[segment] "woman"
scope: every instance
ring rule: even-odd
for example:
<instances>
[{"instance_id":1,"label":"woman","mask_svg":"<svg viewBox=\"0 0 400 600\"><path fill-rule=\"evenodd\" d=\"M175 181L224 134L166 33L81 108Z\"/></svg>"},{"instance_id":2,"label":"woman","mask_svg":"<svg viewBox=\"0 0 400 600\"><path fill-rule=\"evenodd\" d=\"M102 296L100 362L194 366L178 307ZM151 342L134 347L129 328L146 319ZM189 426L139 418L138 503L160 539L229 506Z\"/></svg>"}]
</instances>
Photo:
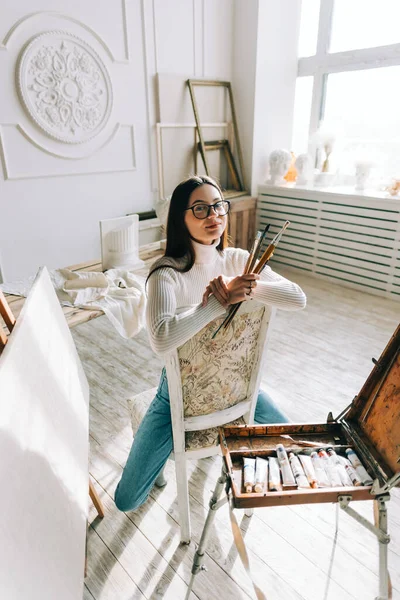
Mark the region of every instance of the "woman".
<instances>
[{"instance_id":1,"label":"woman","mask_svg":"<svg viewBox=\"0 0 400 600\"><path fill-rule=\"evenodd\" d=\"M242 275L248 255L247 251L227 247L227 215L229 211L229 202L223 200L222 192L216 182L208 177L194 176L184 181L177 186L171 198L167 227L167 243L165 255L152 266L148 279L147 323L152 349L159 354L164 354L179 347L192 337L211 321L224 315L228 306L253 297L259 301L286 310L297 310L305 307L306 299L300 287L275 273L268 267L259 275L254 274ZM124 511L136 509L145 501L154 483L163 484L162 470L173 448L172 430L167 380L164 369L156 395L139 428L115 495L115 501L118 508ZM255 423L287 422L286 418L273 403L266 393L260 390L255 413Z\"/></svg>"}]
</instances>

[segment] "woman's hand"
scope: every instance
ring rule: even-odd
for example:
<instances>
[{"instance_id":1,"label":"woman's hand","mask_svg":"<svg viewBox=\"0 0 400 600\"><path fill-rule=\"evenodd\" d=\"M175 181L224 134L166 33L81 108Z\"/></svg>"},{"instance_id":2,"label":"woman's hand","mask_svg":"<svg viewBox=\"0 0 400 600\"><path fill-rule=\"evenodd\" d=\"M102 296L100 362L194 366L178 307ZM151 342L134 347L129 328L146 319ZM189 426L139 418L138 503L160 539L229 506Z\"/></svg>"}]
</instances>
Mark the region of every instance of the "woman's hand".
<instances>
[{"instance_id":1,"label":"woman's hand","mask_svg":"<svg viewBox=\"0 0 400 600\"><path fill-rule=\"evenodd\" d=\"M226 308L230 305L246 300L246 298L252 294L260 277L258 274L250 273L250 274L238 276L233 278L228 278L221 276L212 280L207 287L203 296L202 303L204 307L207 303L208 298L212 293L217 298L224 308Z\"/></svg>"},{"instance_id":2,"label":"woman's hand","mask_svg":"<svg viewBox=\"0 0 400 600\"><path fill-rule=\"evenodd\" d=\"M203 295L202 301L202 305L206 306L208 301L208 297L213 294L225 309L229 304L229 293L228 284L231 278L227 278L222 275L211 280L206 289Z\"/></svg>"},{"instance_id":3,"label":"woman's hand","mask_svg":"<svg viewBox=\"0 0 400 600\"><path fill-rule=\"evenodd\" d=\"M229 304L235 304L241 302L245 300L252 295L253 291L257 287L257 282L260 278L260 275L252 273L249 274L238 276L234 278L230 281L228 285L229 295Z\"/></svg>"}]
</instances>

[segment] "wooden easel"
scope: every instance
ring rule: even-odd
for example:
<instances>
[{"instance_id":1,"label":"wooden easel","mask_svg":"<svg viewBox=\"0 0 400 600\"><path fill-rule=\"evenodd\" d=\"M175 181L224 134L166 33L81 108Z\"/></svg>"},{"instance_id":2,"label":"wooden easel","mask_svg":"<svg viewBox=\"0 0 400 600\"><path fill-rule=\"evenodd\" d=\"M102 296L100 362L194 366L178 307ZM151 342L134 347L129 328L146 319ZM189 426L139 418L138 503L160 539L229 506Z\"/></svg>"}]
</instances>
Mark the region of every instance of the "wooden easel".
<instances>
[{"instance_id":1,"label":"wooden easel","mask_svg":"<svg viewBox=\"0 0 400 600\"><path fill-rule=\"evenodd\" d=\"M0 289L0 314L10 333L10 335L16 323L16 319L10 308L10 307L2 291ZM103 505L89 476L89 495L98 513L98 516L102 518L105 516ZM8 341L8 337L1 323L0 324L0 355Z\"/></svg>"}]
</instances>

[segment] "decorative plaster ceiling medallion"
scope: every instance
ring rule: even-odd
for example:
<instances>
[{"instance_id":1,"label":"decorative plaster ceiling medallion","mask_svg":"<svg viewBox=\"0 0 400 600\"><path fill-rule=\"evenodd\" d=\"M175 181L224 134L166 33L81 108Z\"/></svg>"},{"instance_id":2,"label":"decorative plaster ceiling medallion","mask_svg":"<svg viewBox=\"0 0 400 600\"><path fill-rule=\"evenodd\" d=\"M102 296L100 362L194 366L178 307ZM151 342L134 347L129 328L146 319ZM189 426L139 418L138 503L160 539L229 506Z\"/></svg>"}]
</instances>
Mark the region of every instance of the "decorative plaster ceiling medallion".
<instances>
[{"instance_id":1,"label":"decorative plaster ceiling medallion","mask_svg":"<svg viewBox=\"0 0 400 600\"><path fill-rule=\"evenodd\" d=\"M17 68L17 84L22 103L35 123L50 136L60 141L73 144L82 143L96 136L106 124L110 115L112 104L112 86L110 77L105 66L95 50L84 41L66 31L51 31L39 35L33 39L21 53Z\"/></svg>"}]
</instances>

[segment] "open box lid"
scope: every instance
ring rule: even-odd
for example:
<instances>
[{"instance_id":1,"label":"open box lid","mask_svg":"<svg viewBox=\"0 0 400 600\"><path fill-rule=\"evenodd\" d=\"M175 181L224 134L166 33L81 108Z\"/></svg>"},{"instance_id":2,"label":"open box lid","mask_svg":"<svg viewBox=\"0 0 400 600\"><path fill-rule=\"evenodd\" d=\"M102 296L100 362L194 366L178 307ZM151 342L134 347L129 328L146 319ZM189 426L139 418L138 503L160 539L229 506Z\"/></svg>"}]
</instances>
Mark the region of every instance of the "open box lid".
<instances>
[{"instance_id":1,"label":"open box lid","mask_svg":"<svg viewBox=\"0 0 400 600\"><path fill-rule=\"evenodd\" d=\"M367 451L376 462L381 474L386 474L383 478L388 480L389 488L400 483L400 325L399 325L383 352L378 361L374 361L375 365L361 390L345 413L340 419L342 423L346 424L363 444ZM394 477L399 473L399 478Z\"/></svg>"}]
</instances>

